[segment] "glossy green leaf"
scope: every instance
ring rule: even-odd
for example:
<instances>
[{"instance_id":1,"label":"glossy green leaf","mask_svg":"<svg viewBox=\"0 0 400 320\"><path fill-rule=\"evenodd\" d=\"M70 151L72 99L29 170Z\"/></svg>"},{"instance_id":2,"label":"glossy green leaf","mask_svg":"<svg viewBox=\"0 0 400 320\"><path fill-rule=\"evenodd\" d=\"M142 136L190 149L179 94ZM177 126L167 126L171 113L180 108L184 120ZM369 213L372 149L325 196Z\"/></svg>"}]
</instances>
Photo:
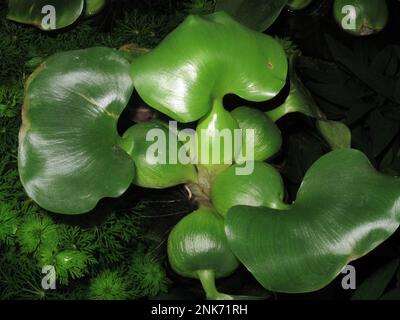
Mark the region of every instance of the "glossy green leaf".
<instances>
[{"instance_id":1,"label":"glossy green leaf","mask_svg":"<svg viewBox=\"0 0 400 320\"><path fill-rule=\"evenodd\" d=\"M238 262L229 248L224 231L224 224L223 219L214 209L206 207L202 207L197 210L184 217L174 228L171 232L168 239L168 255L171 266L175 272L186 277L199 278L198 271L207 270L214 270L216 278L224 277L230 275L238 266Z\"/></svg>"},{"instance_id":2,"label":"glossy green leaf","mask_svg":"<svg viewBox=\"0 0 400 320\"><path fill-rule=\"evenodd\" d=\"M263 207L236 206L230 209L225 218L225 229L230 246L236 256L265 288L273 291L294 293L318 290L333 280L348 263L368 253L389 237L398 228L400 221L400 180L378 173L371 165L365 155L355 149L342 149L330 152L316 161L306 174L298 192L296 201L286 210L279 210Z\"/></svg>"},{"instance_id":3,"label":"glossy green leaf","mask_svg":"<svg viewBox=\"0 0 400 320\"><path fill-rule=\"evenodd\" d=\"M336 149L351 148L351 132L349 128L343 123L338 121L322 120L317 120L317 127L320 132L327 142L332 150Z\"/></svg>"},{"instance_id":4,"label":"glossy green leaf","mask_svg":"<svg viewBox=\"0 0 400 320\"><path fill-rule=\"evenodd\" d=\"M230 208L237 205L245 205L258 207L263 206L274 208L278 208L287 207L283 201L284 195L284 185L281 177L278 171L273 167L267 163L255 161L253 165L252 171L240 174L241 165L235 165L228 168L219 174L215 179L211 188L211 199L214 206L220 214L225 215Z\"/></svg>"},{"instance_id":5,"label":"glossy green leaf","mask_svg":"<svg viewBox=\"0 0 400 320\"><path fill-rule=\"evenodd\" d=\"M235 155L234 140L234 130L239 129L239 125L230 112L226 111L223 106L219 101L216 101L212 107L211 111L204 117L200 119L196 128L198 152L196 156L199 164L209 166L210 168L215 165L220 170L221 166L227 166L231 165L236 157Z\"/></svg>"},{"instance_id":6,"label":"glossy green leaf","mask_svg":"<svg viewBox=\"0 0 400 320\"><path fill-rule=\"evenodd\" d=\"M254 101L262 101L270 99L277 95L284 86L287 72L287 61L284 51L279 43L269 36L250 30L237 22L223 12L219 12L204 16L188 16L183 23L164 39L158 47L132 62L132 71L135 87L139 94L145 102L154 108L181 122L189 122L197 120L206 115L211 109L215 101L222 103L223 96L229 93L233 93L247 100Z\"/></svg>"},{"instance_id":7,"label":"glossy green leaf","mask_svg":"<svg viewBox=\"0 0 400 320\"><path fill-rule=\"evenodd\" d=\"M269 28L278 17L282 10L289 0L270 0L266 1L260 0L217 0L216 2L215 11L225 11L241 23L253 29L261 32Z\"/></svg>"},{"instance_id":8,"label":"glossy green leaf","mask_svg":"<svg viewBox=\"0 0 400 320\"><path fill-rule=\"evenodd\" d=\"M399 258L391 261L387 264L378 270L370 277L362 283L352 296L351 300L376 300L380 298L384 292L386 288L395 275L396 271L399 266Z\"/></svg>"},{"instance_id":9,"label":"glossy green leaf","mask_svg":"<svg viewBox=\"0 0 400 320\"><path fill-rule=\"evenodd\" d=\"M106 4L107 0L85 0L85 6L84 11L86 16L91 16L96 14L100 12Z\"/></svg>"},{"instance_id":10,"label":"glossy green leaf","mask_svg":"<svg viewBox=\"0 0 400 320\"><path fill-rule=\"evenodd\" d=\"M222 218L213 208L207 207L200 207L199 209L184 217L173 229L169 235L168 240L168 258L171 266L174 271L182 276L199 279L202 285L208 299L223 300L230 300L235 297L218 292L215 283L215 279L228 276L236 270L239 265L238 261L229 248L224 231L224 223Z\"/></svg>"},{"instance_id":11,"label":"glossy green leaf","mask_svg":"<svg viewBox=\"0 0 400 320\"><path fill-rule=\"evenodd\" d=\"M311 117L319 119L323 119L324 117L307 88L306 88L297 74L295 68L297 56L295 55L290 58L289 69L290 87L290 91L288 96L284 103L280 106L265 113L274 121L276 121L285 115L291 113L295 112L299 112Z\"/></svg>"},{"instance_id":12,"label":"glossy green leaf","mask_svg":"<svg viewBox=\"0 0 400 320\"><path fill-rule=\"evenodd\" d=\"M33 25L43 30L48 30L48 22L46 16L52 12L49 6L52 6L55 12L55 29L60 29L69 26L77 20L82 13L84 6L84 0L71 0L67 1L63 0L37 0L33 1L21 0L9 0L8 5L9 10L7 17L9 19L18 22ZM45 23L41 23L43 19L45 19Z\"/></svg>"},{"instance_id":13,"label":"glossy green leaf","mask_svg":"<svg viewBox=\"0 0 400 320\"><path fill-rule=\"evenodd\" d=\"M154 120L149 122L139 123L129 128L124 134L121 143L121 147L131 156L134 161L136 169L136 175L134 178L133 183L139 186L151 188L164 188L173 186L191 181L196 181L196 171L192 163L183 164L179 159L179 154L180 150L185 150L182 145L178 140L176 134L164 123L158 120ZM172 144L176 142L175 146Z\"/></svg>"},{"instance_id":14,"label":"glossy green leaf","mask_svg":"<svg viewBox=\"0 0 400 320\"><path fill-rule=\"evenodd\" d=\"M88 49L55 54L43 63L31 76L27 81L25 99L23 109L23 121L19 137L19 170L22 183L29 196L45 209L55 212L69 214L83 213L92 209L102 197L118 197L129 187L134 175L134 164L130 157L118 146L120 139L116 129L118 117L129 100L134 87L129 72L129 64L117 51L107 48L97 47Z\"/></svg>"},{"instance_id":15,"label":"glossy green leaf","mask_svg":"<svg viewBox=\"0 0 400 320\"><path fill-rule=\"evenodd\" d=\"M248 145L250 146L254 145L254 155L252 160L259 161L266 160L275 155L280 150L282 143L282 136L280 130L276 124L266 115L262 111L247 107L238 107L231 112L232 115L237 122L241 131L242 129L243 141L241 152L242 160L246 160L246 149ZM254 136L254 141L252 138L252 134L249 135L245 130L253 130Z\"/></svg>"}]
</instances>

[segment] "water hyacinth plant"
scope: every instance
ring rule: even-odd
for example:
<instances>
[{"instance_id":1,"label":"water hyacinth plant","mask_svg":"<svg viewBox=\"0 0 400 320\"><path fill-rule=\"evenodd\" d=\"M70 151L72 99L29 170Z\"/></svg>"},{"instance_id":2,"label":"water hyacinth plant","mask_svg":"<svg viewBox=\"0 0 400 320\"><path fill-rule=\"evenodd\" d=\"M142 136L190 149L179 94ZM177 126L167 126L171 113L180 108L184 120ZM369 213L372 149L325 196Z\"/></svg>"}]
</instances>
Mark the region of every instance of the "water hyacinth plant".
<instances>
[{"instance_id":1,"label":"water hyacinth plant","mask_svg":"<svg viewBox=\"0 0 400 320\"><path fill-rule=\"evenodd\" d=\"M343 123L328 120L303 84L295 69L298 53L285 51L282 41L246 27L223 11L205 15L190 15L154 49L137 51L133 54L105 47L94 47L57 53L45 59L30 76L26 83L19 140L18 159L20 179L26 192L33 201L46 210L63 215L78 215L91 212L101 199L121 197L132 184L146 188L161 189L184 184L198 208L182 218L169 233L167 244L168 261L173 271L182 276L199 280L208 299L257 299L261 297L237 295L220 292L216 285L216 279L228 277L242 264L265 289L276 292L295 293L315 291L329 284L348 263L367 254L392 235L400 224L400 184L399 179L377 172L362 151L351 148L351 133ZM300 112L315 120L318 129L332 150L318 159L306 173L294 201L287 201L285 184L279 171L270 161L282 148L282 134L276 122L288 114ZM150 297L166 290L165 274L152 255L132 262L136 267L129 273L139 287L141 278L147 279L140 290ZM133 290L124 283L119 272L106 270L90 283L89 298L128 298ZM21 242L27 252L35 252L44 240L57 243L52 220L41 219L22 225ZM117 130L118 121L135 91L148 106L163 116L136 124L121 133ZM75 270L78 275L86 265L95 263L86 252L66 249L56 253L49 252L43 259L54 262L67 276ZM271 101L281 93L288 81L290 87L287 98L269 111L255 109L250 102ZM224 104L224 96L233 94L249 102L229 111ZM150 153L154 140L148 138L155 132L166 137L164 147ZM228 148L228 136L234 136L238 129L241 133L239 149ZM279 8L288 5L294 10L304 8L310 2L286 1ZM7 239L12 234L13 222L10 218L1 238ZM193 139L184 139L181 134L190 128L197 136ZM238 174L238 169L251 165L252 170L244 174ZM177 122L180 126L171 128L165 118ZM172 161L184 157L190 162ZM32 233L39 237L26 236Z\"/></svg>"},{"instance_id":2,"label":"water hyacinth plant","mask_svg":"<svg viewBox=\"0 0 400 320\"><path fill-rule=\"evenodd\" d=\"M10 247L0 260L4 267L0 274L1 295L11 297L24 286L22 280L12 287L12 264L28 271L29 259L14 260L13 255L16 249L40 264L55 266L58 284L65 286L90 274L90 281L77 284L76 297L91 299L112 299L153 298L168 291L171 282L167 277L162 259L152 250L136 250L137 242L145 241L137 222L139 211L119 212L107 206L135 194L142 188L158 190L182 185L195 208L187 214L172 216L178 220L166 232L164 254L171 274L193 279L201 286L207 299L264 299L268 294L235 295L215 280L229 277L236 272L248 272L263 289L280 293L300 293L316 291L330 284L348 263L366 255L390 237L400 225L400 183L397 178L378 172L370 161L370 156L356 148L350 130L345 123L328 119L304 84L298 68L301 53L289 42L263 33L286 8L290 15L313 11L318 2L275 0L259 6L256 1L216 1L215 13L207 14L215 6L206 1L196 1L190 14L154 47L155 39L146 49L132 43L115 50L113 38L98 44L89 40L87 48L66 45L39 55L27 46L28 63L17 67L29 74L22 97L22 78L12 85L0 85L0 121L7 123L18 117L14 107L23 103L17 150L13 155L8 146L3 148L7 154L0 163L1 181L19 181L0 189L0 245ZM294 194L288 183L285 170L274 161L281 156L286 137L281 122L298 113L311 123L330 151L315 158L300 180L301 184ZM50 38L67 39L67 35L49 30L71 28L86 17L100 13L107 1L72 1L65 7L63 1L46 1L57 9L58 15L54 28L47 28L43 21L43 1L8 0L8 19L43 29ZM351 35L364 36L381 31L387 23L386 3L350 1L356 12L355 29L351 31L343 27L343 2L336 0L331 7L339 26ZM133 98L139 98L148 115L133 125L121 126L121 120L127 113ZM34 285L23 294L40 299L59 297L63 292L47 292L30 280ZM137 15L135 11L135 21L128 25L114 24L121 34L132 34L139 38ZM23 200L22 187L30 199L20 204L7 203L13 193ZM230 109L224 99L233 94L241 103ZM13 157L18 163L18 178L9 173ZM29 279L41 271L36 264L22 279ZM16 41L3 36L6 49L24 37L18 36ZM110 211L105 217L96 216L99 206ZM395 272L399 264L396 260L387 265ZM346 62L345 55L338 52L336 59ZM349 70L356 69L357 64L348 63ZM335 42L328 37L328 45L334 48ZM381 91L388 96L390 86ZM271 108L257 107L267 102ZM144 38L155 33L146 30ZM363 73L356 75L364 82Z\"/></svg>"}]
</instances>

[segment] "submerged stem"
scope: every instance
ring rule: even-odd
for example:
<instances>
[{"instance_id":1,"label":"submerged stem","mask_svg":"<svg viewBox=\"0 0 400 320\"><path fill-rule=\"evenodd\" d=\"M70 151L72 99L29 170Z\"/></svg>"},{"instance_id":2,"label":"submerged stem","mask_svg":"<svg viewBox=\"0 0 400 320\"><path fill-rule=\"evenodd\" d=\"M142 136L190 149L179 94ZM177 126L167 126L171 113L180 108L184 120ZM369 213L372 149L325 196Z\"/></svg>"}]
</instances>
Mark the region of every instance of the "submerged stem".
<instances>
[{"instance_id":1,"label":"submerged stem","mask_svg":"<svg viewBox=\"0 0 400 320\"><path fill-rule=\"evenodd\" d=\"M267 299L270 294L266 294L265 296L256 296L236 295L232 295L219 292L216 287L215 282L215 274L214 270L198 270L197 274L204 290L206 294L206 298L209 300L262 300Z\"/></svg>"},{"instance_id":2,"label":"submerged stem","mask_svg":"<svg viewBox=\"0 0 400 320\"><path fill-rule=\"evenodd\" d=\"M206 298L210 300L231 300L235 299L232 296L222 293L219 292L216 287L215 282L215 272L212 270L199 270L201 271L197 271L198 276L200 280L204 290L206 294Z\"/></svg>"}]
</instances>

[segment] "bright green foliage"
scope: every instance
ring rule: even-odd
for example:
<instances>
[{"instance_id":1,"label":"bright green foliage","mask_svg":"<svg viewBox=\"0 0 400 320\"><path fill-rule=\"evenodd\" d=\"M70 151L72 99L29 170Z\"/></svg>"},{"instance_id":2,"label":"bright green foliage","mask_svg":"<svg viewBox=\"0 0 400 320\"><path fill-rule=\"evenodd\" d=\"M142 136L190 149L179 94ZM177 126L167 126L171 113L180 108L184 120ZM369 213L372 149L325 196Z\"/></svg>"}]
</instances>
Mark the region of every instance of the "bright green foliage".
<instances>
[{"instance_id":1,"label":"bright green foliage","mask_svg":"<svg viewBox=\"0 0 400 320\"><path fill-rule=\"evenodd\" d=\"M242 129L243 140L241 154L240 163L246 160L251 155L246 155L246 149L247 145L254 146L254 157L250 160L263 161L268 159L275 155L280 150L282 143L282 138L280 130L274 122L265 114L258 110L247 107L238 107L231 112L232 116L237 122L240 129ZM251 139L252 135L246 132L247 129L254 130L254 140Z\"/></svg>"},{"instance_id":2,"label":"bright green foliage","mask_svg":"<svg viewBox=\"0 0 400 320\"><path fill-rule=\"evenodd\" d=\"M25 218L23 222L18 229L18 241L21 246L21 250L26 253L37 253L44 249L49 250L53 250L57 247L59 239L58 237L57 226L50 218L44 215L34 214Z\"/></svg>"},{"instance_id":3,"label":"bright green foliage","mask_svg":"<svg viewBox=\"0 0 400 320\"><path fill-rule=\"evenodd\" d=\"M254 163L254 168L251 174L241 175L237 173L241 166L237 165L232 166L225 170L216 177L212 185L211 192L211 199L214 206L220 214L225 216L230 208L237 205L260 206L264 206L272 208L281 209L288 206L283 202L284 194L284 185L281 177L278 171L269 164L258 161Z\"/></svg>"},{"instance_id":4,"label":"bright green foliage","mask_svg":"<svg viewBox=\"0 0 400 320\"><path fill-rule=\"evenodd\" d=\"M222 99L228 92L253 101L263 101L275 97L285 85L287 62L281 46L271 38L247 29L222 12L203 17L190 16L155 49L134 60L131 68L124 55L107 48L95 48L53 55L56 51L101 44L116 46L125 37L141 39L163 28L162 22L154 22L151 28L129 34L131 28L140 29L135 20L125 30L126 34L93 35L90 25L85 23L70 33L54 35L53 40L38 34L34 47L31 42L33 33L19 33L20 39L15 40L6 34L6 56L16 58L13 49L19 49L24 59L10 69L0 72L2 79L9 77L11 85L22 83L24 75L43 58L47 60L28 81L19 156L22 181L30 196L45 208L64 213L82 213L92 209L101 197L121 195L141 172L142 181L150 176L157 188L190 181L184 169L146 172L147 162L138 170L140 162L134 157L144 153L138 146L145 140L143 135L132 135L130 143L121 139L116 129L118 118L131 96L134 82L141 97L160 111L182 122L198 120L207 128L232 128L271 125L259 142L270 136L275 144L271 156L280 148L278 129L272 122L289 112L301 112L318 119L325 120L296 74L292 59L290 73L291 91L284 105L259 118L250 109L236 116L224 110ZM317 161L305 177L295 202L290 205L283 203L283 183L277 171L271 166L258 162L255 174L243 179L222 173L213 176L220 185L209 194L210 178L201 191L209 198L194 212L186 216L173 228L168 240L168 255L172 269L181 275L199 279L208 299L232 299L237 297L219 293L214 279L229 275L238 267L238 258L264 287L275 291L300 292L315 290L329 283L347 262L367 253L392 234L399 224L398 209L399 189L397 179L377 174L362 154L350 149L333 151ZM102 299L152 297L167 290L168 283L161 259L146 251L132 254L140 240L148 246L151 241L145 233L137 208L116 209L120 204L114 201L105 202L93 211L89 220L85 217L60 217L57 226L24 195L12 196L11 192L19 187L15 182L15 137L1 144L6 156L0 161L1 179L7 186L1 186L1 200L11 199L10 205L16 214L15 222L7 212L5 218L17 227L16 242L7 245L1 259L0 280L0 294L5 297L26 296L39 299L63 297ZM44 292L35 280L42 264L55 264L62 290L59 295ZM338 127L347 134L346 127L324 121L317 123L333 149L349 145L349 134L337 142L334 138ZM22 281L13 281L20 273L12 274L10 266L16 266L25 272L30 287L24 291ZM283 1L270 1L266 6L274 9L267 18L271 24L282 8ZM7 110L1 119L11 130L18 123ZM245 113L252 114L249 125L241 121ZM5 240L13 237L6 222ZM247 187L238 194L234 184ZM219 122L210 127L209 115ZM75 165L68 169L62 157ZM257 149L261 161L268 156ZM118 265L118 271L111 271L110 264ZM164 174L172 173L173 177L164 181ZM64 178L75 174L73 183ZM28 258L38 262L29 267ZM257 1L246 1L246 6L250 6ZM250 190L255 198L245 197ZM156 36L147 42L156 44ZM70 294L74 285L79 289ZM59 201L54 208L50 204Z\"/></svg>"},{"instance_id":5,"label":"bright green foliage","mask_svg":"<svg viewBox=\"0 0 400 320\"><path fill-rule=\"evenodd\" d=\"M194 167L191 163L183 164L179 161L179 151L182 147L182 143L178 143L174 151L170 145L170 135L173 141L177 141L176 133L169 129L168 125L160 121L155 120L150 122L136 124L128 129L124 134L120 145L132 158L135 164L136 174L133 179L133 183L139 186L151 188L164 188L192 181L197 181L196 172Z\"/></svg>"},{"instance_id":6,"label":"bright green foliage","mask_svg":"<svg viewBox=\"0 0 400 320\"><path fill-rule=\"evenodd\" d=\"M183 276L199 279L202 285L208 299L230 299L231 297L219 292L215 286L215 279L228 276L234 272L238 266L238 261L229 248L224 231L224 223L222 218L213 208L205 207L202 207L181 219L171 232L168 239L168 256L171 267L174 271Z\"/></svg>"},{"instance_id":7,"label":"bright green foliage","mask_svg":"<svg viewBox=\"0 0 400 320\"><path fill-rule=\"evenodd\" d=\"M224 108L220 101L216 100L213 105L212 108L208 114L199 120L196 128L198 149L197 150L196 158L199 164L209 166L221 164L228 165L232 164L237 157L235 154L236 151L233 147L233 140L229 141L226 137L234 137L234 130L239 129L239 125L232 115L227 111ZM219 144L219 149L214 147Z\"/></svg>"},{"instance_id":8,"label":"bright green foliage","mask_svg":"<svg viewBox=\"0 0 400 320\"><path fill-rule=\"evenodd\" d=\"M116 271L105 270L93 279L92 279L89 287L88 298L92 300L123 300L127 299L129 295L128 293L129 291L127 286L126 279L123 277Z\"/></svg>"},{"instance_id":9,"label":"bright green foliage","mask_svg":"<svg viewBox=\"0 0 400 320\"><path fill-rule=\"evenodd\" d=\"M205 16L190 16L176 29L155 49L132 63L132 74L136 90L146 103L180 122L189 122L197 120L205 115L210 111L216 99L220 104L224 95L230 93L234 93L245 99L253 101L261 101L270 99L277 95L284 85L287 71L287 61L281 46L269 36L258 33L244 27L224 13L219 12ZM177 56L176 52L182 53Z\"/></svg>"},{"instance_id":10,"label":"bright green foliage","mask_svg":"<svg viewBox=\"0 0 400 320\"><path fill-rule=\"evenodd\" d=\"M117 48L129 42L136 42L139 46L153 47L165 33L175 26L166 17L142 12L124 19L117 19L113 29L108 33L103 33L89 20L81 21L67 32L47 33L12 22L5 19L5 10L0 10L0 103L11 117L0 115L0 187L1 219L5 218L9 223L0 222L0 235L7 234L5 243L1 239L0 270L0 299L86 299L88 295L87 282L108 268L114 262L127 269L131 259L125 259L136 246L137 239L146 237L145 230L139 217L144 206L140 204L123 210L119 209L103 218L95 212L90 220L83 216L74 220L72 225L57 216L57 236L53 237L58 247L50 243L33 255L21 250L26 246L25 241L31 245L37 243L28 230L43 224L42 219L46 214L35 205L26 195L20 182L16 159L18 143L18 132L21 122L19 115L21 110L24 80L32 70L32 66L25 63L32 59L39 60L61 51L72 50L101 45ZM89 257L96 257L97 264L87 263L79 276L83 281L71 277L69 272L64 273L69 285L57 283L57 290L44 290L41 286L41 280L44 275L40 272L44 262L54 258L57 252L65 250L76 250L85 254ZM137 30L136 34L120 31L125 27L135 24ZM14 225L18 226L15 236L9 233ZM138 288L135 292L135 296L145 296ZM20 236L20 226L24 227L24 236Z\"/></svg>"},{"instance_id":11,"label":"bright green foliage","mask_svg":"<svg viewBox=\"0 0 400 320\"><path fill-rule=\"evenodd\" d=\"M83 229L81 233L85 240L93 246L99 256L99 263L103 265L115 264L116 263L122 264L126 261L127 248L131 248L135 247L137 241L141 236L142 229L141 222L139 218L143 206L139 205L129 210L125 210L121 212L113 212L107 216L105 220L86 229ZM79 249L82 251L88 251L83 249Z\"/></svg>"},{"instance_id":12,"label":"bright green foliage","mask_svg":"<svg viewBox=\"0 0 400 320\"><path fill-rule=\"evenodd\" d=\"M19 155L19 168L21 180L28 195L43 207L54 212L69 214L83 213L92 209L102 197L118 197L129 187L134 175L134 166L132 160L118 145L120 138L116 130L116 125L119 115L128 102L133 89L132 82L128 73L128 62L117 52L109 48L96 47L90 49L60 53L49 58L28 79L22 117L23 121L20 132ZM77 73L82 76L76 78ZM107 184L101 183L107 180Z\"/></svg>"},{"instance_id":13,"label":"bright green foliage","mask_svg":"<svg viewBox=\"0 0 400 320\"><path fill-rule=\"evenodd\" d=\"M76 250L66 250L58 253L55 257L55 264L54 264L57 276L61 284L68 284L68 280L69 278L73 279L81 277L87 273L88 265L95 263L95 260L91 257L84 253Z\"/></svg>"},{"instance_id":14,"label":"bright green foliage","mask_svg":"<svg viewBox=\"0 0 400 320\"><path fill-rule=\"evenodd\" d=\"M61 225L59 228L60 246L62 249L69 250L77 250L84 253L88 255L92 255L97 248L95 241L95 236L94 234L77 226Z\"/></svg>"},{"instance_id":15,"label":"bright green foliage","mask_svg":"<svg viewBox=\"0 0 400 320\"><path fill-rule=\"evenodd\" d=\"M153 255L149 253L134 253L132 260L129 263L129 268L127 273L127 277L131 286L132 295L137 298L142 297L147 297L151 298L161 293L166 293L170 282L166 275L165 270L158 259Z\"/></svg>"},{"instance_id":16,"label":"bright green foliage","mask_svg":"<svg viewBox=\"0 0 400 320\"><path fill-rule=\"evenodd\" d=\"M286 210L280 210L264 207L237 206L230 209L226 217L226 232L230 247L238 258L264 287L273 291L294 293L318 290L332 281L349 262L365 255L389 237L398 228L400 221L399 201L400 197L400 185L398 179L378 173L371 165L365 155L355 149L342 149L328 153L315 162L306 174L297 195L296 201Z\"/></svg>"},{"instance_id":17,"label":"bright green foliage","mask_svg":"<svg viewBox=\"0 0 400 320\"><path fill-rule=\"evenodd\" d=\"M198 272L204 270L210 270L214 271L217 278L228 276L237 268L238 264L236 259L229 248L224 232L224 225L223 220L213 208L202 207L197 210L184 217L174 228L171 232L168 239L168 254L170 263L175 272L181 275L193 278L199 278Z\"/></svg>"}]
</instances>

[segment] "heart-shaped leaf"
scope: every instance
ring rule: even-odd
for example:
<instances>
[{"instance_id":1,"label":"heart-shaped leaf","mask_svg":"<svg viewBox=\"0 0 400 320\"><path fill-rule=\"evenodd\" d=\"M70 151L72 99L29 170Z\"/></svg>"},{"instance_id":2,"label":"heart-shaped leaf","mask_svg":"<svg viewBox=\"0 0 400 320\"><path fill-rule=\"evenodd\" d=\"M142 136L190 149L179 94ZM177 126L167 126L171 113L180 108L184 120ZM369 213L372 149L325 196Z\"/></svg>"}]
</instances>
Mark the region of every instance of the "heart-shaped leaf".
<instances>
[{"instance_id":1,"label":"heart-shaped leaf","mask_svg":"<svg viewBox=\"0 0 400 320\"><path fill-rule=\"evenodd\" d=\"M264 287L273 291L294 293L318 290L334 279L348 262L363 256L384 241L398 228L400 220L400 180L378 173L371 165L365 155L355 149L340 149L328 153L315 162L306 174L297 195L296 201L286 210L279 210L263 207L236 206L230 209L225 219L225 229L229 243L234 253Z\"/></svg>"},{"instance_id":2,"label":"heart-shaped leaf","mask_svg":"<svg viewBox=\"0 0 400 320\"><path fill-rule=\"evenodd\" d=\"M118 197L129 187L134 175L134 165L132 159L118 146L120 139L116 129L118 117L127 104L133 90L133 86L129 71L129 64L118 51L107 48L97 47L88 49L55 54L43 63L31 76L27 82L25 99L23 109L23 124L20 131L19 142L19 169L22 182L28 195L45 209L55 212L69 214L83 213L92 209L102 197Z\"/></svg>"},{"instance_id":3,"label":"heart-shaped leaf","mask_svg":"<svg viewBox=\"0 0 400 320\"><path fill-rule=\"evenodd\" d=\"M189 122L197 120L209 112L215 100L221 100L225 94L233 93L247 100L254 101L264 101L276 96L285 84L287 69L287 60L284 51L279 43L269 36L250 30L237 22L222 11L205 16L190 16L161 43L157 48L142 56L132 62L132 72L136 89L145 102L156 109L181 122Z\"/></svg>"},{"instance_id":4,"label":"heart-shaped leaf","mask_svg":"<svg viewBox=\"0 0 400 320\"><path fill-rule=\"evenodd\" d=\"M217 0L216 3L215 11L225 11L238 21L253 29L261 32L267 29L278 17L282 10L287 4L288 0L267 0L269 1L261 0Z\"/></svg>"},{"instance_id":5,"label":"heart-shaped leaf","mask_svg":"<svg viewBox=\"0 0 400 320\"><path fill-rule=\"evenodd\" d=\"M67 1L63 0L37 0L33 1L21 0L9 0L8 5L9 11L7 17L9 19L18 22L33 25L43 30L50 30L63 28L68 26L75 22L82 13L84 6L84 0L71 0ZM55 25L51 24L54 19Z\"/></svg>"}]
</instances>

